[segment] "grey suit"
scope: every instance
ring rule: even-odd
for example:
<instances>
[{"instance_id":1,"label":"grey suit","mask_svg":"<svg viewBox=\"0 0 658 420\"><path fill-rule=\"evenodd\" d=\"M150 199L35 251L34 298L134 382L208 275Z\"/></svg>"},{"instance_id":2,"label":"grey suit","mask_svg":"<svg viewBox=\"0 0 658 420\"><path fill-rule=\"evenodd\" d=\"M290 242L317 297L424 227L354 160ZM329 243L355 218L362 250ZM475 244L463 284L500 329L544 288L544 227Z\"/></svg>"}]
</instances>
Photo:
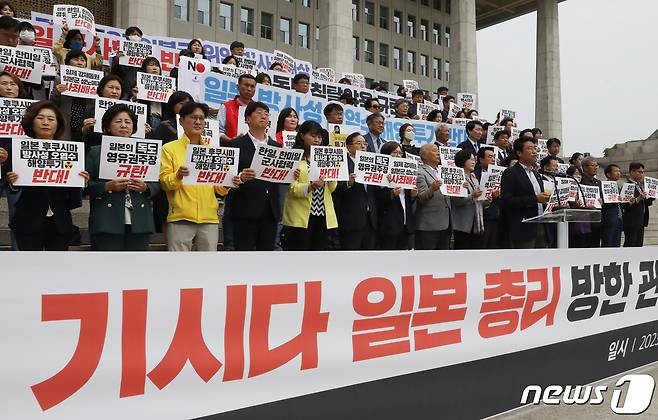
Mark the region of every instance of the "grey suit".
<instances>
[{"instance_id":1,"label":"grey suit","mask_svg":"<svg viewBox=\"0 0 658 420\"><path fill-rule=\"evenodd\" d=\"M437 179L436 173L434 169L428 165L424 164L419 167L417 179L417 185L418 191L416 215L416 249L449 249L451 217L450 205L450 198L442 194L440 190L435 191L430 198L428 189Z\"/></svg>"}]
</instances>

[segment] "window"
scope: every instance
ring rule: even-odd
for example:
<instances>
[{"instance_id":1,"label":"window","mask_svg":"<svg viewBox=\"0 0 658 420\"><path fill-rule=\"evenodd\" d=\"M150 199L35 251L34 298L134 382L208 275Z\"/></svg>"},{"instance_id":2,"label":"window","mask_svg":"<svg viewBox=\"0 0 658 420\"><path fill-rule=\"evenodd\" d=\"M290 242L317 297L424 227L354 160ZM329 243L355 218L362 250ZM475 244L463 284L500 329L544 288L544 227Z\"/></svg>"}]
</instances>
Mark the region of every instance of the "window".
<instances>
[{"instance_id":1,"label":"window","mask_svg":"<svg viewBox=\"0 0 658 420\"><path fill-rule=\"evenodd\" d=\"M393 61L393 68L397 70L402 70L402 61L401 56L402 58L402 52L400 48L394 47L393 50L394 54Z\"/></svg>"},{"instance_id":2,"label":"window","mask_svg":"<svg viewBox=\"0 0 658 420\"><path fill-rule=\"evenodd\" d=\"M395 32L401 34L402 32L402 12L400 12L396 10L394 13L393 21L394 23Z\"/></svg>"},{"instance_id":3,"label":"window","mask_svg":"<svg viewBox=\"0 0 658 420\"><path fill-rule=\"evenodd\" d=\"M358 22L360 18L359 13L359 0L352 0L352 20L356 22L357 20Z\"/></svg>"},{"instance_id":4,"label":"window","mask_svg":"<svg viewBox=\"0 0 658 420\"><path fill-rule=\"evenodd\" d=\"M434 22L433 27L433 35L434 43L437 45L441 45L441 25Z\"/></svg>"},{"instance_id":5,"label":"window","mask_svg":"<svg viewBox=\"0 0 658 420\"><path fill-rule=\"evenodd\" d=\"M389 28L389 8L384 6L380 6L380 28L388 30Z\"/></svg>"},{"instance_id":6,"label":"window","mask_svg":"<svg viewBox=\"0 0 658 420\"><path fill-rule=\"evenodd\" d=\"M415 61L416 53L412 51L408 51L407 54L407 62L408 66L407 67L407 71L410 73L416 73L416 68Z\"/></svg>"},{"instance_id":7,"label":"window","mask_svg":"<svg viewBox=\"0 0 658 420\"><path fill-rule=\"evenodd\" d=\"M300 3L302 7L310 7L310 0L300 0Z\"/></svg>"},{"instance_id":8,"label":"window","mask_svg":"<svg viewBox=\"0 0 658 420\"><path fill-rule=\"evenodd\" d=\"M379 65L381 66L388 67L389 65L389 48L388 44L379 43Z\"/></svg>"},{"instance_id":9,"label":"window","mask_svg":"<svg viewBox=\"0 0 658 420\"><path fill-rule=\"evenodd\" d=\"M178 19L187 21L188 19L188 0L175 0L174 3L174 16Z\"/></svg>"},{"instance_id":10,"label":"window","mask_svg":"<svg viewBox=\"0 0 658 420\"><path fill-rule=\"evenodd\" d=\"M445 10L447 14L450 14L451 12L451 0L446 0Z\"/></svg>"},{"instance_id":11,"label":"window","mask_svg":"<svg viewBox=\"0 0 658 420\"><path fill-rule=\"evenodd\" d=\"M242 33L249 35L254 35L254 13L253 9L244 8L241 8L240 29Z\"/></svg>"},{"instance_id":12,"label":"window","mask_svg":"<svg viewBox=\"0 0 658 420\"><path fill-rule=\"evenodd\" d=\"M450 80L450 73L449 66L450 68L450 63L449 61L445 61L445 79L448 83Z\"/></svg>"},{"instance_id":13,"label":"window","mask_svg":"<svg viewBox=\"0 0 658 420\"><path fill-rule=\"evenodd\" d=\"M450 29L449 27L445 27L445 31L446 45L447 48L450 48Z\"/></svg>"},{"instance_id":14,"label":"window","mask_svg":"<svg viewBox=\"0 0 658 420\"><path fill-rule=\"evenodd\" d=\"M219 8L219 25L220 29L225 30L231 32L232 30L232 17L233 5L221 2Z\"/></svg>"},{"instance_id":15,"label":"window","mask_svg":"<svg viewBox=\"0 0 658 420\"><path fill-rule=\"evenodd\" d=\"M416 19L413 15L408 15L407 25L408 27L408 36L412 38L415 38L415 29Z\"/></svg>"},{"instance_id":16,"label":"window","mask_svg":"<svg viewBox=\"0 0 658 420\"><path fill-rule=\"evenodd\" d=\"M261 26L260 37L266 39L272 40L273 15L268 13L262 12L261 15Z\"/></svg>"},{"instance_id":17,"label":"window","mask_svg":"<svg viewBox=\"0 0 658 420\"><path fill-rule=\"evenodd\" d=\"M440 11L441 9L441 0L433 0L433 8Z\"/></svg>"},{"instance_id":18,"label":"window","mask_svg":"<svg viewBox=\"0 0 658 420\"><path fill-rule=\"evenodd\" d=\"M428 41L428 21L424 20L421 20L420 29L420 37L422 41Z\"/></svg>"},{"instance_id":19,"label":"window","mask_svg":"<svg viewBox=\"0 0 658 420\"><path fill-rule=\"evenodd\" d=\"M420 57L420 72L421 76L429 77L428 68L428 56L421 54Z\"/></svg>"},{"instance_id":20,"label":"window","mask_svg":"<svg viewBox=\"0 0 658 420\"><path fill-rule=\"evenodd\" d=\"M359 60L359 38L354 36L353 37L352 41L353 59L355 60Z\"/></svg>"},{"instance_id":21,"label":"window","mask_svg":"<svg viewBox=\"0 0 658 420\"><path fill-rule=\"evenodd\" d=\"M433 78L436 79L440 80L441 78L441 60L437 58L433 58Z\"/></svg>"},{"instance_id":22,"label":"window","mask_svg":"<svg viewBox=\"0 0 658 420\"><path fill-rule=\"evenodd\" d=\"M374 63L374 41L366 39L364 42L364 61L365 61L369 63Z\"/></svg>"},{"instance_id":23,"label":"window","mask_svg":"<svg viewBox=\"0 0 658 420\"><path fill-rule=\"evenodd\" d=\"M366 1L365 3L364 12L365 19L366 23L371 25L375 25L375 8L374 3Z\"/></svg>"},{"instance_id":24,"label":"window","mask_svg":"<svg viewBox=\"0 0 658 420\"><path fill-rule=\"evenodd\" d=\"M319 26L316 26L315 29L315 50L319 50L320 38L320 31Z\"/></svg>"},{"instance_id":25,"label":"window","mask_svg":"<svg viewBox=\"0 0 658 420\"><path fill-rule=\"evenodd\" d=\"M211 15L212 15L211 11L212 7L211 4L211 0L197 0L197 22L201 24L211 26Z\"/></svg>"},{"instance_id":26,"label":"window","mask_svg":"<svg viewBox=\"0 0 658 420\"><path fill-rule=\"evenodd\" d=\"M289 19L284 18L280 18L279 29L279 42L289 44L291 43L290 36L291 20Z\"/></svg>"},{"instance_id":27,"label":"window","mask_svg":"<svg viewBox=\"0 0 658 420\"><path fill-rule=\"evenodd\" d=\"M301 22L298 25L298 38L299 46L303 48L309 48L309 25Z\"/></svg>"},{"instance_id":28,"label":"window","mask_svg":"<svg viewBox=\"0 0 658 420\"><path fill-rule=\"evenodd\" d=\"M369 78L365 78L365 84L367 88L372 88L373 84L374 84L374 79Z\"/></svg>"}]
</instances>

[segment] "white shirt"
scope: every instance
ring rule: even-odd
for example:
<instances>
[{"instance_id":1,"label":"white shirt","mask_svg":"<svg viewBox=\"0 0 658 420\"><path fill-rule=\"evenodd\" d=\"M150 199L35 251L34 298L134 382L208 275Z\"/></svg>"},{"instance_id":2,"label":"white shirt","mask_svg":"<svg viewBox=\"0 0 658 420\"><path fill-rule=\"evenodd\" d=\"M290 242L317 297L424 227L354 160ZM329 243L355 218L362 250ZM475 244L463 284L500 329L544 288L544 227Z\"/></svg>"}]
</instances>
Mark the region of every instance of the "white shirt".
<instances>
[{"instance_id":1,"label":"white shirt","mask_svg":"<svg viewBox=\"0 0 658 420\"><path fill-rule=\"evenodd\" d=\"M532 185L536 196L542 192L542 189L536 176L531 168L519 162L525 171ZM543 206L541 203L537 203L538 209L538 215L543 214Z\"/></svg>"},{"instance_id":2,"label":"white shirt","mask_svg":"<svg viewBox=\"0 0 658 420\"><path fill-rule=\"evenodd\" d=\"M260 145L267 145L268 137L267 139L267 135L264 140L261 140L257 139L250 131L246 134L248 134L252 141L256 150L258 147Z\"/></svg>"},{"instance_id":3,"label":"white shirt","mask_svg":"<svg viewBox=\"0 0 658 420\"><path fill-rule=\"evenodd\" d=\"M400 199L403 210L403 223L406 224L406 212L405 199L405 195L406 193L404 189L402 189L401 192L398 197Z\"/></svg>"},{"instance_id":4,"label":"white shirt","mask_svg":"<svg viewBox=\"0 0 658 420\"><path fill-rule=\"evenodd\" d=\"M479 143L477 141L473 141L469 136L469 141L472 145L476 153L476 155L479 150Z\"/></svg>"}]
</instances>

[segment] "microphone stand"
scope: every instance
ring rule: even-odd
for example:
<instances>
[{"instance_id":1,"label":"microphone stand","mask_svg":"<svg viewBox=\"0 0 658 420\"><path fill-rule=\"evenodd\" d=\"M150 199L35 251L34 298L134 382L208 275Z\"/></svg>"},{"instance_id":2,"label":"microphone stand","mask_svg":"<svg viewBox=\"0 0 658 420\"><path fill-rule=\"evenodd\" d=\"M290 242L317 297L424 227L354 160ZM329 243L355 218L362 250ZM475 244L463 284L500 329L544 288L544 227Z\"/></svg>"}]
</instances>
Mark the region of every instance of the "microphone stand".
<instances>
[{"instance_id":1,"label":"microphone stand","mask_svg":"<svg viewBox=\"0 0 658 420\"><path fill-rule=\"evenodd\" d=\"M568 178L570 178L575 181L583 198L583 208L591 208L586 206L585 196L580 183L574 176L567 175Z\"/></svg>"}]
</instances>

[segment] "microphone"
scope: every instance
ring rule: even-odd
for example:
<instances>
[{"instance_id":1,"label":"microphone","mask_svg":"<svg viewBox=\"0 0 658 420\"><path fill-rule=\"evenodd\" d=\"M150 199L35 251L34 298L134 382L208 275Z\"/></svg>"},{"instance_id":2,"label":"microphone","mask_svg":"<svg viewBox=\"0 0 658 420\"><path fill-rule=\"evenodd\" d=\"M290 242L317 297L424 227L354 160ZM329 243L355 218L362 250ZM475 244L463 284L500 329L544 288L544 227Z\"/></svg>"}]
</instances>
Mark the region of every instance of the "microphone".
<instances>
[{"instance_id":1,"label":"microphone","mask_svg":"<svg viewBox=\"0 0 658 420\"><path fill-rule=\"evenodd\" d=\"M552 178L554 185L554 190L556 193L558 205L558 208L562 208L562 204L561 202L560 195L559 186L556 180L556 173L552 172L544 171L544 173Z\"/></svg>"},{"instance_id":2,"label":"microphone","mask_svg":"<svg viewBox=\"0 0 658 420\"><path fill-rule=\"evenodd\" d=\"M583 198L583 208L591 208L584 205L587 203L585 201L585 196L580 183L573 175L568 175L565 177L567 177L575 181Z\"/></svg>"}]
</instances>

